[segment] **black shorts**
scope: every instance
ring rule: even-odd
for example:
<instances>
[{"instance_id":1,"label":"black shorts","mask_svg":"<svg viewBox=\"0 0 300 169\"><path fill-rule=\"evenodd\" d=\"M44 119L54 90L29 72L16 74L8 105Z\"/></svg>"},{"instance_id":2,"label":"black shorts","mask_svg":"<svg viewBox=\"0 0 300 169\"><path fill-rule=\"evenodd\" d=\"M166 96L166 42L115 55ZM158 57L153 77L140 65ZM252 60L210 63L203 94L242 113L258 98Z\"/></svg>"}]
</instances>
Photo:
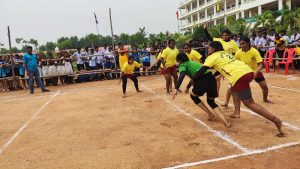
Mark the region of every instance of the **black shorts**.
<instances>
[{"instance_id":1,"label":"black shorts","mask_svg":"<svg viewBox=\"0 0 300 169\"><path fill-rule=\"evenodd\" d=\"M218 97L217 87L217 83L215 77L211 74L213 73L208 73L204 75L201 78L196 81L194 81L194 86L192 90L193 94L194 94L198 96L202 96L206 93L208 98L214 98Z\"/></svg>"},{"instance_id":2,"label":"black shorts","mask_svg":"<svg viewBox=\"0 0 300 169\"><path fill-rule=\"evenodd\" d=\"M263 72L259 72L257 77L258 78L254 79L257 83L263 82L261 81L265 81L265 79L262 73Z\"/></svg>"}]
</instances>

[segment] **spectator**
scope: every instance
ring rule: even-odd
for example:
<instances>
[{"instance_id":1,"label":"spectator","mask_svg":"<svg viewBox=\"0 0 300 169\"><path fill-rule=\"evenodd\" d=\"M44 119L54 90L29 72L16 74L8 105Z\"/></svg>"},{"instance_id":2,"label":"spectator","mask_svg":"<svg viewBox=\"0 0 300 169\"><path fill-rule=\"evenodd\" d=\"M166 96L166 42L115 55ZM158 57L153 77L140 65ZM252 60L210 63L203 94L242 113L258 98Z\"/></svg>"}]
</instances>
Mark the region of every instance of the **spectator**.
<instances>
[{"instance_id":1,"label":"spectator","mask_svg":"<svg viewBox=\"0 0 300 169\"><path fill-rule=\"evenodd\" d=\"M298 28L294 28L293 30L293 34L291 35L289 43L291 43L293 45L298 45L299 43L300 38L300 34L298 32Z\"/></svg>"},{"instance_id":2,"label":"spectator","mask_svg":"<svg viewBox=\"0 0 300 169\"><path fill-rule=\"evenodd\" d=\"M77 70L79 71L84 70L84 65L83 56L83 52L81 52L81 48L77 48L77 52L74 53L73 56L76 57L77 61Z\"/></svg>"},{"instance_id":3,"label":"spectator","mask_svg":"<svg viewBox=\"0 0 300 169\"><path fill-rule=\"evenodd\" d=\"M35 76L36 82L37 82L39 87L41 88L42 92L49 92L49 90L45 89L43 84L40 78L40 74L38 70L37 57L36 55L32 53L32 47L30 46L27 47L27 52L24 56L23 59L24 63L24 67L26 72L29 77L30 94L33 94L34 92L33 76L34 78Z\"/></svg>"}]
</instances>

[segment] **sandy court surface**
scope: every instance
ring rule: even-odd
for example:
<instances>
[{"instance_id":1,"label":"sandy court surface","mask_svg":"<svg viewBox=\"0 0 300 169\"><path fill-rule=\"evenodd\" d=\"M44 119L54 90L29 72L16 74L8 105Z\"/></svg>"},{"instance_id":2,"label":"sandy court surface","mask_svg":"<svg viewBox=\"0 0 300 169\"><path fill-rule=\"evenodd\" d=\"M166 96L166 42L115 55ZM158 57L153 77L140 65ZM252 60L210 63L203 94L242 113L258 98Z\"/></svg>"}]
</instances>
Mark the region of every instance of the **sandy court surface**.
<instances>
[{"instance_id":1,"label":"sandy court surface","mask_svg":"<svg viewBox=\"0 0 300 169\"><path fill-rule=\"evenodd\" d=\"M139 84L144 93L136 93L131 80L128 84L128 98L122 99L121 87L116 80L112 81L102 81L55 87L50 87L51 92L45 94L36 89L36 94L31 96L25 91L1 93L0 98L0 168L23 168L27 169L38 168L103 168L107 169L124 168L139 168L143 169L172 167L177 168L183 167L190 168L210 168L214 169L225 168L300 168L300 116L299 112L300 94L300 75L266 74L269 87L270 99L276 104L266 104L262 102L262 94L258 85L254 81L252 85L252 92L256 101L261 104L284 121L284 127L287 137L283 138L276 137L276 129L274 125L263 118L253 115L246 107L242 107L241 118L232 120L233 127L229 129L225 128L220 122L209 122L205 113L196 107L188 95L180 94L173 101L171 96L164 93L164 78L160 75L148 77L139 77ZM225 100L226 89L228 85L227 81L222 81L219 104ZM223 111L226 116L233 112L233 107L229 107ZM187 84L187 77L182 87ZM206 103L206 97L201 98Z\"/></svg>"}]
</instances>

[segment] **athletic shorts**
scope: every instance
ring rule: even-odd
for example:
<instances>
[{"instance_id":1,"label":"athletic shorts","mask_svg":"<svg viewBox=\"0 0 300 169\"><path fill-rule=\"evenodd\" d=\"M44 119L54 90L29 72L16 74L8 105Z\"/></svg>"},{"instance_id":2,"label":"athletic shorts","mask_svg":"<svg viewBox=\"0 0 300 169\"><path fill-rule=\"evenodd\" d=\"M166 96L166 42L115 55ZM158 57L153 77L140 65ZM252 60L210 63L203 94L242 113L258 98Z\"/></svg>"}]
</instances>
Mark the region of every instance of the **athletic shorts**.
<instances>
[{"instance_id":1,"label":"athletic shorts","mask_svg":"<svg viewBox=\"0 0 300 169\"><path fill-rule=\"evenodd\" d=\"M132 78L136 75L132 74L124 74L124 76L126 76L128 78Z\"/></svg>"},{"instance_id":2,"label":"athletic shorts","mask_svg":"<svg viewBox=\"0 0 300 169\"><path fill-rule=\"evenodd\" d=\"M233 93L237 95L241 100L246 100L252 97L250 85L250 83L253 79L254 73L252 72L247 74L246 74L239 79L231 89Z\"/></svg>"},{"instance_id":3,"label":"athletic shorts","mask_svg":"<svg viewBox=\"0 0 300 169\"><path fill-rule=\"evenodd\" d=\"M204 74L201 78L196 81L194 81L194 86L192 90L193 94L197 95L198 96L202 96L206 93L208 98L214 98L218 97L217 87L217 83L215 77L211 74L213 73L206 73L208 74Z\"/></svg>"},{"instance_id":4,"label":"athletic shorts","mask_svg":"<svg viewBox=\"0 0 300 169\"><path fill-rule=\"evenodd\" d=\"M257 77L258 78L254 79L257 83L263 82L261 81L265 81L265 79L262 73L263 72L259 72Z\"/></svg>"},{"instance_id":5,"label":"athletic shorts","mask_svg":"<svg viewBox=\"0 0 300 169\"><path fill-rule=\"evenodd\" d=\"M166 68L162 68L161 71L162 74L170 74L172 72L177 71L177 67L175 64L174 66Z\"/></svg>"}]
</instances>

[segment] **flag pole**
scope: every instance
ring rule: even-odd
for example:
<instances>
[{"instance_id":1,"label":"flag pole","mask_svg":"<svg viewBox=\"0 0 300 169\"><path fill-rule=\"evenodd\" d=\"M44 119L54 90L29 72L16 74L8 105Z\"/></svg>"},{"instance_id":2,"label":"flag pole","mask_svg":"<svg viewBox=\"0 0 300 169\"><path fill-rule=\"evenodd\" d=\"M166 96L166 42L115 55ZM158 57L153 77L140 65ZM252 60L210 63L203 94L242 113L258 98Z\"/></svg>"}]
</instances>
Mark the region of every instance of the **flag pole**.
<instances>
[{"instance_id":1,"label":"flag pole","mask_svg":"<svg viewBox=\"0 0 300 169\"><path fill-rule=\"evenodd\" d=\"M95 22L98 36L100 36L98 28L98 22L97 17L94 11Z\"/></svg>"},{"instance_id":2,"label":"flag pole","mask_svg":"<svg viewBox=\"0 0 300 169\"><path fill-rule=\"evenodd\" d=\"M15 66L12 52L11 41L10 31L10 27L8 25L8 36L9 44L10 58L12 69L13 83L14 90L15 89L17 89L17 83L15 74L14 67Z\"/></svg>"},{"instance_id":3,"label":"flag pole","mask_svg":"<svg viewBox=\"0 0 300 169\"><path fill-rule=\"evenodd\" d=\"M115 48L114 37L113 30L112 21L111 12L111 8L109 8L109 12L110 22L111 31L112 45L112 54L115 59L114 60L115 70L115 75L117 79L117 73L116 70L117 71L116 67L117 69L116 61Z\"/></svg>"}]
</instances>

